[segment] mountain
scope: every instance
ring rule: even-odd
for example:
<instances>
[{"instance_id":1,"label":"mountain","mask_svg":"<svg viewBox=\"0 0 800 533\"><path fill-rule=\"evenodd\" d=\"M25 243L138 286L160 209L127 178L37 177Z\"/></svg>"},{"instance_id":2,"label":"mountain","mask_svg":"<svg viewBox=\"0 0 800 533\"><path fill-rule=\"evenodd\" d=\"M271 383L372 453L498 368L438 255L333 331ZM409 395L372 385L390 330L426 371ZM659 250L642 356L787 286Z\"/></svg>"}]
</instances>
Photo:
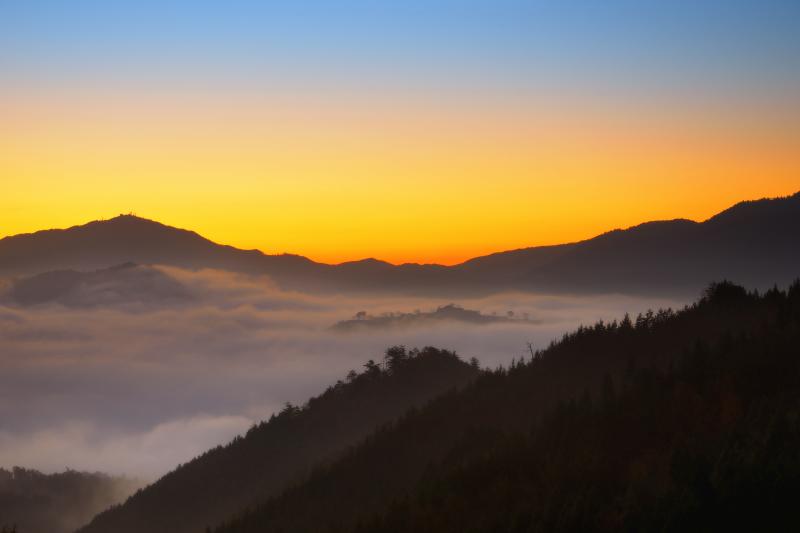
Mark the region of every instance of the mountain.
<instances>
[{"instance_id":1,"label":"mountain","mask_svg":"<svg viewBox=\"0 0 800 533\"><path fill-rule=\"evenodd\" d=\"M797 236L800 225L800 192L790 197L743 202L703 222L684 220L650 222L623 230L615 230L581 242L508 251L477 258L455 266L406 264L396 266L373 259L330 265L318 263L297 255L272 255L215 244L197 234L128 215L62 230L50 230L0 239L0 275L21 276L66 269L93 270L124 263L173 265L188 268L215 268L270 276L283 288L306 291L350 291L452 296L520 290L525 291L581 293L607 292L682 295L695 294L714 279L733 279L748 286L765 288L777 283L783 286L800 274L800 248Z\"/></svg>"},{"instance_id":2,"label":"mountain","mask_svg":"<svg viewBox=\"0 0 800 533\"><path fill-rule=\"evenodd\" d=\"M73 270L57 270L15 280L5 297L12 303L25 306L56 302L68 307L91 307L101 305L146 303L179 304L193 302L193 297L181 283L156 268L127 263L90 272L80 272ZM0 304L4 300L0 294Z\"/></svg>"},{"instance_id":3,"label":"mountain","mask_svg":"<svg viewBox=\"0 0 800 533\"><path fill-rule=\"evenodd\" d=\"M582 328L525 361L483 375L468 386L433 401L372 434L337 461L316 468L309 478L257 506L244 510L215 529L215 533L315 532L397 532L570 531L796 531L800 524L794 501L800 486L800 361L800 280L785 291L771 290L760 296L728 282L712 285L700 302L679 312L668 310Z\"/></svg>"},{"instance_id":4,"label":"mountain","mask_svg":"<svg viewBox=\"0 0 800 533\"><path fill-rule=\"evenodd\" d=\"M60 473L48 474L15 466L12 470L0 469L0 532L15 526L18 533L68 533L85 524L98 512L123 500L141 485L138 481L126 478L109 476L104 474L80 472L69 470Z\"/></svg>"},{"instance_id":5,"label":"mountain","mask_svg":"<svg viewBox=\"0 0 800 533\"><path fill-rule=\"evenodd\" d=\"M8 237L0 240L0 272L13 275L41 273L52 270L95 270L126 263L171 265L188 268L215 268L240 272L257 273L268 271L279 275L284 271L301 271L316 264L305 258L289 255L268 256L256 250L242 250L214 243L193 232L168 226L131 215L121 215L110 220L96 221L62 230L48 230Z\"/></svg>"},{"instance_id":6,"label":"mountain","mask_svg":"<svg viewBox=\"0 0 800 533\"><path fill-rule=\"evenodd\" d=\"M800 192L790 197L741 203L701 223L685 220L649 222L624 230L615 230L582 242L559 246L533 248L501 253L469 261L460 267L471 272L475 280L491 276L504 279L507 287L549 288L556 291L579 292L624 292L695 293L715 279L732 279L749 286L766 288L775 283L786 285L800 274L800 248L798 238L800 223Z\"/></svg>"},{"instance_id":7,"label":"mountain","mask_svg":"<svg viewBox=\"0 0 800 533\"><path fill-rule=\"evenodd\" d=\"M333 460L376 428L391 421L410 408L421 406L435 396L463 385L476 378L480 371L476 365L463 362L453 353L432 348L408 351L401 347L388 349L383 365L369 361L361 374L350 372L345 383L341 381L302 407L287 405L280 414L256 426L224 447L218 447L179 467L134 495L123 504L98 515L81 533L196 533L216 524L244 508L277 494L289 484L304 479L314 466Z\"/></svg>"}]
</instances>

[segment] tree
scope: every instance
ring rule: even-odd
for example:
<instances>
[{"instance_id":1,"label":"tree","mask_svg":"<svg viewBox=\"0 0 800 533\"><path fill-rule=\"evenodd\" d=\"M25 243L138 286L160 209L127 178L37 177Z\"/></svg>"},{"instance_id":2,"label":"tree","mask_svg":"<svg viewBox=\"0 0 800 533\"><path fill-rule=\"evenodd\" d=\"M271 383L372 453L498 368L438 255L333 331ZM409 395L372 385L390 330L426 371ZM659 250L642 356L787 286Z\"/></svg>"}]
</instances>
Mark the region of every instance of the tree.
<instances>
[{"instance_id":1,"label":"tree","mask_svg":"<svg viewBox=\"0 0 800 533\"><path fill-rule=\"evenodd\" d=\"M364 366L366 370L365 374L371 377L380 374L381 370L374 360L370 359Z\"/></svg>"},{"instance_id":2,"label":"tree","mask_svg":"<svg viewBox=\"0 0 800 533\"><path fill-rule=\"evenodd\" d=\"M385 360L387 368L390 372L394 371L408 359L408 354L404 345L396 345L398 346L393 346L387 349L385 355Z\"/></svg>"}]
</instances>

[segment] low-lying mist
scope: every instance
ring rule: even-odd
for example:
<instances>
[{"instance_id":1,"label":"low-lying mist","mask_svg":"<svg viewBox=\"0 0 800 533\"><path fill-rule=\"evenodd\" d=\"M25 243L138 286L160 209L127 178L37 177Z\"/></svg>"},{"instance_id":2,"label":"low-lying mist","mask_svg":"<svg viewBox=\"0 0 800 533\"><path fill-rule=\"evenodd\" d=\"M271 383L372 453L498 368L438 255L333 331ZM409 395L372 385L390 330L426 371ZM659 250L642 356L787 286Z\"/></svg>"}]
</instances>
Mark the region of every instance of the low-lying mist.
<instances>
[{"instance_id":1,"label":"low-lying mist","mask_svg":"<svg viewBox=\"0 0 800 533\"><path fill-rule=\"evenodd\" d=\"M8 528L15 523L22 533L71 533L88 522L97 513L123 501L143 484L141 480L122 477L113 477L100 473L77 472L72 470L46 475L34 470L15 468L9 470L0 468L0 523Z\"/></svg>"},{"instance_id":2,"label":"low-lying mist","mask_svg":"<svg viewBox=\"0 0 800 533\"><path fill-rule=\"evenodd\" d=\"M321 296L280 291L268 279L208 270L196 272L172 268L139 266L122 281L107 276L95 282L78 282L68 290L34 305L23 305L13 299L11 282L3 283L0 303L0 466L19 465L51 472L70 468L152 478L247 429L254 422L267 417L287 402L302 403L369 359L379 360L388 345L432 346L456 350L463 358L477 357L483 365L493 367L527 354L529 342L539 348L582 323L611 319L653 308L682 306L684 302L616 296L558 296L515 293L479 298L436 300L409 297ZM392 312L430 311L450 302L486 314L525 316L531 320L477 324L444 321L413 328L391 329L369 328L342 333L330 327L363 311L370 315ZM178 294L169 282L170 298L159 299L157 280L167 277L182 287Z\"/></svg>"}]
</instances>

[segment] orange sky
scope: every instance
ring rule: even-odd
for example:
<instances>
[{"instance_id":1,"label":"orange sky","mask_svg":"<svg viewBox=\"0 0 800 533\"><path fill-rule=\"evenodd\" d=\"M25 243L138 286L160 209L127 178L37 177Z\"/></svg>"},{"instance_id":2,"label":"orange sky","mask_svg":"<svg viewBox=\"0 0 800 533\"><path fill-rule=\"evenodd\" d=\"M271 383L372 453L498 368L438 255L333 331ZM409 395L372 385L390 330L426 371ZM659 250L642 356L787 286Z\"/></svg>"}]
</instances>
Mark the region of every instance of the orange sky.
<instances>
[{"instance_id":1,"label":"orange sky","mask_svg":"<svg viewBox=\"0 0 800 533\"><path fill-rule=\"evenodd\" d=\"M387 91L317 95L297 93L149 93L145 91L5 92L0 105L0 236L71 225L128 212L198 232L218 242L275 253L292 252L330 263L372 256L391 261L455 263L474 256L512 248L572 241L649 220L682 217L702 220L740 200L790 194L800 190L800 113L791 102L722 102L710 99L624 101L548 93L525 99L509 97L454 98Z\"/></svg>"}]
</instances>

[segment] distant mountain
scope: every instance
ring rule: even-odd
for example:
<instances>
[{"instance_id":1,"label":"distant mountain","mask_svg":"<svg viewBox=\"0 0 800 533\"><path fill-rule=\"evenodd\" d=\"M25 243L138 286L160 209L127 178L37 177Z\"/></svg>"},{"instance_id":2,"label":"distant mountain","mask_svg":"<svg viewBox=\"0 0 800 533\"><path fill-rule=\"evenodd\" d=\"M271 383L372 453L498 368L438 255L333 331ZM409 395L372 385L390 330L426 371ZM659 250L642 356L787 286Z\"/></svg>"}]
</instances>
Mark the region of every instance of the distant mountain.
<instances>
[{"instance_id":1,"label":"distant mountain","mask_svg":"<svg viewBox=\"0 0 800 533\"><path fill-rule=\"evenodd\" d=\"M466 309L454 304L447 304L429 312L397 313L386 313L375 316L360 311L353 319L338 322L332 327L335 331L344 332L371 330L398 329L431 326L449 322L476 325L501 324L531 324L536 322L525 316L515 317L512 311L506 315L487 315L475 310Z\"/></svg>"},{"instance_id":2,"label":"distant mountain","mask_svg":"<svg viewBox=\"0 0 800 533\"><path fill-rule=\"evenodd\" d=\"M5 298L12 303L25 306L56 302L68 307L91 307L102 305L146 303L172 304L192 302L193 298L181 283L159 270L152 267L127 263L90 272L80 272L73 270L57 270L15 280ZM0 295L1 304L4 296Z\"/></svg>"},{"instance_id":3,"label":"distant mountain","mask_svg":"<svg viewBox=\"0 0 800 533\"><path fill-rule=\"evenodd\" d=\"M387 350L385 361L379 364L369 361L362 373L351 372L345 381L341 381L302 407L287 405L280 414L250 429L245 436L236 438L226 446L215 448L176 469L128 499L125 503L98 515L81 533L197 533L218 523L244 508L275 495L292 483L306 478L315 467L335 459L374 430L392 421L409 409L422 406L436 396L464 385L476 378L481 372L477 365L463 362L452 352L430 348L408 351L401 346Z\"/></svg>"},{"instance_id":4,"label":"distant mountain","mask_svg":"<svg viewBox=\"0 0 800 533\"><path fill-rule=\"evenodd\" d=\"M582 242L558 246L532 248L496 254L471 260L458 267L470 272L472 279L501 278L506 287L547 288L557 291L588 292L676 293L696 293L713 280L727 278L752 287L765 288L775 283L785 286L800 274L800 192L790 197L741 203L701 223L685 220L649 222L624 230L615 230Z\"/></svg>"},{"instance_id":5,"label":"distant mountain","mask_svg":"<svg viewBox=\"0 0 800 533\"><path fill-rule=\"evenodd\" d=\"M61 473L47 474L19 467L8 470L0 467L0 528L15 528L20 533L70 533L90 520L97 512L122 501L141 485L140 481L97 473L88 473L69 470Z\"/></svg>"},{"instance_id":6,"label":"distant mountain","mask_svg":"<svg viewBox=\"0 0 800 533\"><path fill-rule=\"evenodd\" d=\"M800 524L795 501L800 485L800 375L797 356L800 345L800 280L785 291L771 290L759 296L731 283L714 284L698 303L678 312L667 310L578 329L528 360L484 374L469 385L406 414L397 423L377 431L337 461L316 469L308 479L224 522L214 533L367 533L431 532L442 533L589 531L798 531Z\"/></svg>"},{"instance_id":7,"label":"distant mountain","mask_svg":"<svg viewBox=\"0 0 800 533\"><path fill-rule=\"evenodd\" d=\"M242 250L214 243L193 232L168 226L131 215L121 215L109 220L98 221L62 230L47 230L0 239L0 273L15 275L41 273L53 270L95 270L126 263L171 265L189 268L215 268L241 272L261 273L268 271L279 275L285 271L301 271L316 264L305 258L289 255L268 256L256 250Z\"/></svg>"},{"instance_id":8,"label":"distant mountain","mask_svg":"<svg viewBox=\"0 0 800 533\"><path fill-rule=\"evenodd\" d=\"M763 288L777 284L786 285L800 273L800 192L790 197L743 202L703 222L684 220L650 222L623 230L615 230L582 242L509 251L476 258L455 266L407 264L396 266L373 259L330 265L318 263L297 255L272 255L215 244L197 234L128 215L62 230L50 230L0 239L0 275L28 275L63 269L93 270L124 263L172 265L189 268L213 268L269 275L282 287L306 291L357 291L449 296L514 290L579 293L602 292L684 295L695 294L713 279L732 279L749 286Z\"/></svg>"}]
</instances>

